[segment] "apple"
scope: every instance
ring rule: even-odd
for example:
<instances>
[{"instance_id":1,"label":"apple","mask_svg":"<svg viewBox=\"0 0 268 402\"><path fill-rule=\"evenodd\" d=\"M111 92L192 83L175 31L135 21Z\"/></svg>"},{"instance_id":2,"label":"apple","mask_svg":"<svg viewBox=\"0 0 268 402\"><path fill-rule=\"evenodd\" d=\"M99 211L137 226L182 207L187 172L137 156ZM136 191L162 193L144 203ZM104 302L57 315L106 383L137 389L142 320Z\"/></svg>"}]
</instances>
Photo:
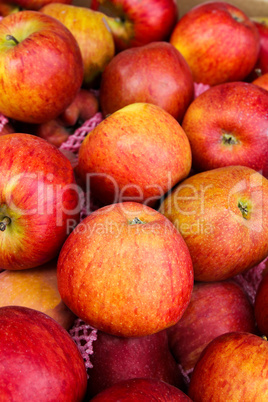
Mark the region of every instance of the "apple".
<instances>
[{"instance_id":1,"label":"apple","mask_svg":"<svg viewBox=\"0 0 268 402\"><path fill-rule=\"evenodd\" d=\"M266 401L268 397L267 379L268 375L267 363L268 357L268 342L255 334L244 332L230 332L219 336L209 343L209 344L202 353L194 369L189 387L188 395L196 402L200 402L212 400L216 400L220 402L231 401Z\"/></svg>"},{"instance_id":2,"label":"apple","mask_svg":"<svg viewBox=\"0 0 268 402\"><path fill-rule=\"evenodd\" d=\"M257 290L254 303L254 310L256 322L261 334L267 336L268 336L268 299L267 295L268 295L267 291L268 287L268 280L267 269L262 278L257 289Z\"/></svg>"},{"instance_id":3,"label":"apple","mask_svg":"<svg viewBox=\"0 0 268 402\"><path fill-rule=\"evenodd\" d=\"M30 308L17 306L0 307L0 379L0 389L1 399L6 401L10 400L17 401L28 400L32 402L45 402L55 400L62 402L82 401L86 392L87 376L83 359L74 341L65 329L52 318L41 312Z\"/></svg>"},{"instance_id":4,"label":"apple","mask_svg":"<svg viewBox=\"0 0 268 402\"><path fill-rule=\"evenodd\" d=\"M159 211L169 219L181 233L189 249L193 263L195 280L205 282L219 281L233 277L257 265L268 256L268 180L258 172L245 166L227 166L195 174L182 181L168 194L159 207Z\"/></svg>"},{"instance_id":5,"label":"apple","mask_svg":"<svg viewBox=\"0 0 268 402\"><path fill-rule=\"evenodd\" d=\"M151 42L162 41L167 41L178 19L179 13L177 2L174 0L148 0L144 1L136 0L98 0L92 3L91 8L100 10L107 15L106 19L112 31L117 52L132 47L142 46Z\"/></svg>"},{"instance_id":6,"label":"apple","mask_svg":"<svg viewBox=\"0 0 268 402\"><path fill-rule=\"evenodd\" d=\"M254 84L268 91L268 73L266 73L256 78L252 81L252 84Z\"/></svg>"},{"instance_id":7,"label":"apple","mask_svg":"<svg viewBox=\"0 0 268 402\"><path fill-rule=\"evenodd\" d=\"M58 149L43 139L29 134L19 133L0 136L0 267L4 269L17 270L37 267L51 260L57 256L67 236L79 220L80 207L78 187L75 183L74 174L70 161Z\"/></svg>"},{"instance_id":8,"label":"apple","mask_svg":"<svg viewBox=\"0 0 268 402\"><path fill-rule=\"evenodd\" d=\"M177 388L160 380L149 378L133 378L135 379L125 380L112 386L98 394L94 398L90 399L95 402L116 402L126 400L130 402L133 401L146 401L150 402L154 400L160 402L164 402L168 401L173 402L190 402L192 401L184 392Z\"/></svg>"},{"instance_id":9,"label":"apple","mask_svg":"<svg viewBox=\"0 0 268 402\"><path fill-rule=\"evenodd\" d=\"M188 108L184 116L182 127L187 135L190 142L193 162L193 169L197 172L230 165L240 165L247 166L262 173L268 179L268 121L267 117L268 103L268 92L261 88L250 83L242 82L233 82L221 84L211 87L193 101Z\"/></svg>"},{"instance_id":10,"label":"apple","mask_svg":"<svg viewBox=\"0 0 268 402\"><path fill-rule=\"evenodd\" d=\"M258 31L260 36L260 50L257 62L255 66L255 68L263 74L268 73L268 17L262 17L258 16L260 17L251 17L251 19L257 28Z\"/></svg>"},{"instance_id":11,"label":"apple","mask_svg":"<svg viewBox=\"0 0 268 402\"><path fill-rule=\"evenodd\" d=\"M146 45L124 50L116 55L106 67L102 76L100 88L100 103L101 109L104 115L110 114L130 104L137 102L142 102L155 104L167 111L180 122L194 95L194 85L192 75L188 65L176 48L170 44L162 41L150 43Z\"/></svg>"},{"instance_id":12,"label":"apple","mask_svg":"<svg viewBox=\"0 0 268 402\"><path fill-rule=\"evenodd\" d=\"M168 329L168 337L171 350L177 362L181 365L183 372L191 374L194 367L199 358L201 353L209 342L221 334L235 331L239 331L255 333L256 331L253 308L246 294L238 284L230 280L224 281L207 283L195 282L190 302L180 321Z\"/></svg>"},{"instance_id":13,"label":"apple","mask_svg":"<svg viewBox=\"0 0 268 402\"><path fill-rule=\"evenodd\" d=\"M74 99L81 86L83 77L83 65L81 53L78 45L72 34L63 24L51 17L37 11L25 10L4 17L0 22L0 71L1 77L0 88L1 92L0 105L0 112L9 118L30 123L41 123L56 118Z\"/></svg>"},{"instance_id":14,"label":"apple","mask_svg":"<svg viewBox=\"0 0 268 402\"><path fill-rule=\"evenodd\" d=\"M21 7L22 9L39 11L41 8L42 7L48 4L55 2L55 0L12 0L14 4L15 4ZM72 0L57 0L57 3L69 4L72 3Z\"/></svg>"},{"instance_id":15,"label":"apple","mask_svg":"<svg viewBox=\"0 0 268 402\"><path fill-rule=\"evenodd\" d=\"M95 198L104 204L111 204L115 202L136 201L152 206L173 186L179 181L188 176L191 168L191 151L188 138L176 119L159 106L147 103L135 103L124 107L111 114L93 129L85 138L79 150L77 173Z\"/></svg>"},{"instance_id":16,"label":"apple","mask_svg":"<svg viewBox=\"0 0 268 402\"><path fill-rule=\"evenodd\" d=\"M150 335L165 329L174 324L180 319L190 300L193 284L192 263L188 249L182 237L171 222L157 211L145 205L135 202L124 202L103 207L93 212L81 221L71 233L61 248L58 260L57 272L59 292L64 303L81 319L94 328L112 335L126 337L136 337Z\"/></svg>"},{"instance_id":17,"label":"apple","mask_svg":"<svg viewBox=\"0 0 268 402\"><path fill-rule=\"evenodd\" d=\"M166 329L155 334L141 337L129 338L124 338L110 335L98 330L97 339L93 344L93 353L90 358L93 367L88 370L88 390L87 394L92 397L109 387L120 381L138 377L159 379L179 388L184 387L182 376L175 360L170 351L168 343L168 339Z\"/></svg>"},{"instance_id":18,"label":"apple","mask_svg":"<svg viewBox=\"0 0 268 402\"><path fill-rule=\"evenodd\" d=\"M11 270L5 270L0 273L0 307L11 305L23 306L31 308L42 312L53 318L66 329L70 329L73 324L76 317L62 302L57 287L56 259L36 268L26 269L13 271Z\"/></svg>"},{"instance_id":19,"label":"apple","mask_svg":"<svg viewBox=\"0 0 268 402\"><path fill-rule=\"evenodd\" d=\"M85 7L80 7L69 4L50 3L41 8L39 11L55 18L64 24L71 32L76 39L81 51L84 68L83 87L92 87L99 86L100 77L105 67L114 56L115 52L115 46L113 36L105 17L103 13L97 12Z\"/></svg>"},{"instance_id":20,"label":"apple","mask_svg":"<svg viewBox=\"0 0 268 402\"><path fill-rule=\"evenodd\" d=\"M12 3L7 0L0 0L0 16L3 17L4 17L10 14L20 11L20 7L14 2Z\"/></svg>"},{"instance_id":21,"label":"apple","mask_svg":"<svg viewBox=\"0 0 268 402\"><path fill-rule=\"evenodd\" d=\"M255 25L245 13L237 7L226 2L210 1L193 7L178 21L173 30L170 37L170 43L174 45L184 57L192 72L194 81L198 83L208 84L212 86L226 82L243 80L251 71L255 65L259 54L260 44L260 39L258 31Z\"/></svg>"},{"instance_id":22,"label":"apple","mask_svg":"<svg viewBox=\"0 0 268 402\"><path fill-rule=\"evenodd\" d=\"M93 117L99 110L99 102L97 97L95 94L88 90L81 88L76 96L70 105L65 109L63 113L53 120L37 125L36 130L34 130L35 135L45 139L49 142L57 147L59 147L68 139L70 135L74 133L77 126L82 126L84 123L86 121Z\"/></svg>"}]
</instances>

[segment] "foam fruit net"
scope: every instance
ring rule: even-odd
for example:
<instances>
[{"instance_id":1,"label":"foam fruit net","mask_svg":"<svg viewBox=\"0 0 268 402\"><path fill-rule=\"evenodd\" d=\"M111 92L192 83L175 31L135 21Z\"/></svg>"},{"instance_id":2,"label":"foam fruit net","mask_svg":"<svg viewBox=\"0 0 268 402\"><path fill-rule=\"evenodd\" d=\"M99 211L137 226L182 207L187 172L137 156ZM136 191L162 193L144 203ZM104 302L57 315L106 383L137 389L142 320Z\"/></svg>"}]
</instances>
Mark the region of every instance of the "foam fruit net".
<instances>
[{"instance_id":1,"label":"foam fruit net","mask_svg":"<svg viewBox=\"0 0 268 402\"><path fill-rule=\"evenodd\" d=\"M94 351L93 343L97 340L98 331L79 318L77 318L69 332L79 349L84 360L87 373L93 367L90 358ZM103 119L103 115L99 112L90 119L84 122L82 126L77 129L74 134L70 135L67 141L61 145L60 150L64 153L66 152L74 167L76 165L78 156L79 149L86 135L98 125ZM257 289L262 278L263 271L268 268L268 258L245 273L238 275L233 278L244 290L248 296L249 300L253 305L255 298ZM88 211L95 211L99 206L91 200L90 208L86 207L85 202L86 197L83 197L80 218L81 220L88 215ZM196 97L209 88L209 86L201 84L195 84L195 97ZM0 114L0 134L5 124L8 123L8 119L4 116ZM181 371L186 383L189 383L189 373Z\"/></svg>"}]
</instances>

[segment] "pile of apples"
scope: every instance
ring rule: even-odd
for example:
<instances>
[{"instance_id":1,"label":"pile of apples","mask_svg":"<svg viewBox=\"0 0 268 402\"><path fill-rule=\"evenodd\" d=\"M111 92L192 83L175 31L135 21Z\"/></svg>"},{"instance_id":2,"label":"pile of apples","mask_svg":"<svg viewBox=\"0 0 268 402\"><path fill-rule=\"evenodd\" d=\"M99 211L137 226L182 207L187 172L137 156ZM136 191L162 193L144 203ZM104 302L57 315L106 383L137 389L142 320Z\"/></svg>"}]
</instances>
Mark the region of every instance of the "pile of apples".
<instances>
[{"instance_id":1,"label":"pile of apples","mask_svg":"<svg viewBox=\"0 0 268 402\"><path fill-rule=\"evenodd\" d=\"M262 16L250 17L229 2L203 2L180 17L178 0L92 0L89 6L80 7L67 0L0 0L0 363L0 401L84 402L89 401L266 401L268 397L268 167L268 23Z\"/></svg>"}]
</instances>

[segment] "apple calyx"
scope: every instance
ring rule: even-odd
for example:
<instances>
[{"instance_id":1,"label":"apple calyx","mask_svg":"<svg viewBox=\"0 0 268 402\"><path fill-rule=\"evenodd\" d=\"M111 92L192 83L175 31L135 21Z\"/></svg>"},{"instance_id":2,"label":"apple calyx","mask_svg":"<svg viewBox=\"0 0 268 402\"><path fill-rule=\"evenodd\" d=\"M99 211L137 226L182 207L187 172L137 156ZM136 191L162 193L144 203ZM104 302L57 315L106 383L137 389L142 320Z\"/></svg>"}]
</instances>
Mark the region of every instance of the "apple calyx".
<instances>
[{"instance_id":1,"label":"apple calyx","mask_svg":"<svg viewBox=\"0 0 268 402\"><path fill-rule=\"evenodd\" d=\"M235 145L239 143L239 142L233 135L228 133L224 133L222 136L222 143L225 145Z\"/></svg>"},{"instance_id":2,"label":"apple calyx","mask_svg":"<svg viewBox=\"0 0 268 402\"><path fill-rule=\"evenodd\" d=\"M7 34L6 36L6 40L10 41L14 41L15 45L18 45L19 43L19 42L13 35Z\"/></svg>"},{"instance_id":3,"label":"apple calyx","mask_svg":"<svg viewBox=\"0 0 268 402\"><path fill-rule=\"evenodd\" d=\"M141 220L137 217L136 216L133 220L129 221L129 225L140 224L144 224L145 222Z\"/></svg>"},{"instance_id":4,"label":"apple calyx","mask_svg":"<svg viewBox=\"0 0 268 402\"><path fill-rule=\"evenodd\" d=\"M11 219L9 217L5 216L0 222L0 231L5 231L7 226L11 223Z\"/></svg>"},{"instance_id":5,"label":"apple calyx","mask_svg":"<svg viewBox=\"0 0 268 402\"><path fill-rule=\"evenodd\" d=\"M240 210L242 214L243 218L248 220L249 218L249 211L250 213L249 209L248 204L241 201L238 202L238 207Z\"/></svg>"},{"instance_id":6,"label":"apple calyx","mask_svg":"<svg viewBox=\"0 0 268 402\"><path fill-rule=\"evenodd\" d=\"M241 23L245 20L242 18L240 18L242 17L235 14L236 13L231 13L232 18L236 21L240 23Z\"/></svg>"}]
</instances>

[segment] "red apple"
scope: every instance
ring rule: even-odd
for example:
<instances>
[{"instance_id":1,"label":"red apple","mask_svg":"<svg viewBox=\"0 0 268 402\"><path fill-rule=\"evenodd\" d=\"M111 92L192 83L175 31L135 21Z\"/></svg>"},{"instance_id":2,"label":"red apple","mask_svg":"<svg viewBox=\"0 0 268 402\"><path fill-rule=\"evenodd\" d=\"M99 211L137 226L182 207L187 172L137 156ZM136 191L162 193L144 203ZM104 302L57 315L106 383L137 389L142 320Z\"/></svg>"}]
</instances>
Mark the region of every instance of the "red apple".
<instances>
[{"instance_id":1,"label":"red apple","mask_svg":"<svg viewBox=\"0 0 268 402\"><path fill-rule=\"evenodd\" d=\"M38 136L45 139L49 142L59 148L69 137L69 135L73 134L77 125L81 126L84 122L94 116L98 112L99 108L99 102L97 97L93 93L88 90L81 88L76 96L73 101L58 118L38 125L34 133Z\"/></svg>"},{"instance_id":2,"label":"red apple","mask_svg":"<svg viewBox=\"0 0 268 402\"><path fill-rule=\"evenodd\" d=\"M174 0L148 0L144 1L136 0L98 0L92 3L92 7L101 11L107 15L106 19L112 31L117 51L120 51L132 47L140 46L157 41L163 41L168 39L177 21L179 13L177 2Z\"/></svg>"},{"instance_id":3,"label":"red apple","mask_svg":"<svg viewBox=\"0 0 268 402\"><path fill-rule=\"evenodd\" d=\"M41 8L40 11L55 18L64 24L71 32L76 39L81 51L83 61L84 69L83 86L90 87L99 86L100 77L105 67L114 56L115 52L115 46L112 33L106 21L104 14L85 7L79 7L74 5L70 5L55 3L51 3Z\"/></svg>"},{"instance_id":4,"label":"red apple","mask_svg":"<svg viewBox=\"0 0 268 402\"><path fill-rule=\"evenodd\" d=\"M215 400L220 402L233 401L257 402L262 401L266 401L268 397L268 387L267 383L268 373L268 342L255 334L244 332L232 332L221 335L210 342L201 355L196 365L191 378L188 395L196 402L203 402Z\"/></svg>"},{"instance_id":5,"label":"red apple","mask_svg":"<svg viewBox=\"0 0 268 402\"><path fill-rule=\"evenodd\" d=\"M119 110L110 115L94 128L85 138L80 148L79 152L77 173L96 199L105 204L111 204L115 202L134 201L145 203L152 207L174 185L179 181L188 176L191 166L191 151L188 139L180 125L173 116L158 106L147 103L134 103Z\"/></svg>"},{"instance_id":6,"label":"red apple","mask_svg":"<svg viewBox=\"0 0 268 402\"><path fill-rule=\"evenodd\" d=\"M222 84L212 87L196 98L190 105L186 112L182 123L182 127L187 135L191 146L193 162L193 167L195 171L202 171L230 165L240 165L247 166L262 173L268 179L268 121L267 117L268 103L268 92L250 83L242 82L223 83Z\"/></svg>"},{"instance_id":7,"label":"red apple","mask_svg":"<svg viewBox=\"0 0 268 402\"><path fill-rule=\"evenodd\" d=\"M254 310L256 322L261 334L267 336L268 338L268 282L268 277L267 272L266 272L261 280L261 281L257 289L254 305Z\"/></svg>"},{"instance_id":8,"label":"red apple","mask_svg":"<svg viewBox=\"0 0 268 402\"><path fill-rule=\"evenodd\" d=\"M65 402L77 402L82 401L86 391L87 377L83 359L76 345L66 330L52 318L41 312L26 307L9 306L0 308L0 353L1 357L0 372L0 392L2 401L21 401L42 402L52 401Z\"/></svg>"},{"instance_id":9,"label":"red apple","mask_svg":"<svg viewBox=\"0 0 268 402\"><path fill-rule=\"evenodd\" d=\"M55 2L55 0L12 0L12 2L16 4L22 8L28 10L34 10L39 11L41 7L42 7L48 4ZM72 0L57 0L57 3L69 4L72 3Z\"/></svg>"},{"instance_id":10,"label":"red apple","mask_svg":"<svg viewBox=\"0 0 268 402\"><path fill-rule=\"evenodd\" d=\"M101 109L104 115L110 114L123 107L136 102L145 102L155 104L167 111L180 122L194 95L194 85L191 73L189 67L184 59L174 46L166 42L154 42L146 45L125 50L116 55L106 67L102 76L100 90L100 101Z\"/></svg>"},{"instance_id":11,"label":"red apple","mask_svg":"<svg viewBox=\"0 0 268 402\"><path fill-rule=\"evenodd\" d=\"M268 17L251 17L251 19L257 28L258 31L260 36L260 50L257 62L255 66L255 68L263 74L268 73Z\"/></svg>"},{"instance_id":12,"label":"red apple","mask_svg":"<svg viewBox=\"0 0 268 402\"><path fill-rule=\"evenodd\" d=\"M160 380L149 378L133 378L135 379L126 380L116 384L103 391L90 400L96 402L116 402L126 400L124 401L133 402L139 401L148 402L154 401L163 402L190 402L192 401L184 392L177 388Z\"/></svg>"},{"instance_id":13,"label":"red apple","mask_svg":"<svg viewBox=\"0 0 268 402\"><path fill-rule=\"evenodd\" d=\"M188 249L182 237L171 222L155 210L147 206L134 202L126 202L106 206L95 211L81 221L68 237L61 249L58 261L57 273L58 277L58 288L63 302L81 319L95 328L112 335L127 337L134 337L150 335L165 329L174 324L180 319L189 302L193 285L192 264Z\"/></svg>"},{"instance_id":14,"label":"red apple","mask_svg":"<svg viewBox=\"0 0 268 402\"><path fill-rule=\"evenodd\" d=\"M268 91L268 73L266 73L256 78L252 81L252 84L254 84Z\"/></svg>"},{"instance_id":15,"label":"red apple","mask_svg":"<svg viewBox=\"0 0 268 402\"><path fill-rule=\"evenodd\" d=\"M0 273L0 307L7 306L25 306L42 312L53 318L67 330L72 326L76 317L64 304L60 297L57 286L56 259L36 268L26 269L13 271L11 270L5 270Z\"/></svg>"},{"instance_id":16,"label":"red apple","mask_svg":"<svg viewBox=\"0 0 268 402\"><path fill-rule=\"evenodd\" d=\"M88 394L91 398L100 392L121 381L133 378L153 378L164 381L179 388L183 387L183 379L177 364L169 349L167 333L166 330L151 335L134 338L124 338L110 335L100 331L97 334L97 339L93 344L93 353L90 358L91 363L93 367L87 371L89 376L88 383Z\"/></svg>"},{"instance_id":17,"label":"red apple","mask_svg":"<svg viewBox=\"0 0 268 402\"><path fill-rule=\"evenodd\" d=\"M181 53L190 67L193 74L193 78L195 82L211 85L214 85L226 82L243 80L251 71L255 65L259 54L260 44L260 40L258 31L255 25L245 13L237 7L226 2L215 2L213 1L200 4L192 8L178 21L171 34L170 41Z\"/></svg>"},{"instance_id":18,"label":"red apple","mask_svg":"<svg viewBox=\"0 0 268 402\"><path fill-rule=\"evenodd\" d=\"M172 221L182 235L189 249L193 263L195 280L208 282L224 280L239 274L257 265L267 257L268 253L268 191L268 180L258 172L245 166L227 166L195 174L183 181L169 194L160 206L159 211Z\"/></svg>"},{"instance_id":19,"label":"red apple","mask_svg":"<svg viewBox=\"0 0 268 402\"><path fill-rule=\"evenodd\" d=\"M256 332L253 308L246 294L239 285L231 281L220 281L222 282L202 283L195 283L189 305L178 323L168 329L168 334L169 342L172 353L185 372L191 373L201 353L209 342L218 336L224 333L236 331L250 332L252 333Z\"/></svg>"},{"instance_id":20,"label":"red apple","mask_svg":"<svg viewBox=\"0 0 268 402\"><path fill-rule=\"evenodd\" d=\"M20 9L18 5L14 2L10 2L7 0L0 0L0 16L3 17L4 17L10 14L20 11Z\"/></svg>"},{"instance_id":21,"label":"red apple","mask_svg":"<svg viewBox=\"0 0 268 402\"><path fill-rule=\"evenodd\" d=\"M56 118L72 102L80 88L83 77L83 65L81 53L77 43L71 32L58 21L51 17L36 11L22 11L7 16L0 21L0 71L1 77L0 88L1 92L0 105L0 112L6 116L16 120L32 123L41 123Z\"/></svg>"},{"instance_id":22,"label":"red apple","mask_svg":"<svg viewBox=\"0 0 268 402\"><path fill-rule=\"evenodd\" d=\"M70 161L58 149L44 140L32 135L20 133L15 133L0 137L0 267L4 269L18 270L31 268L41 265L57 256L66 238L79 219L80 206L78 196L78 188L74 180L74 174Z\"/></svg>"}]
</instances>

